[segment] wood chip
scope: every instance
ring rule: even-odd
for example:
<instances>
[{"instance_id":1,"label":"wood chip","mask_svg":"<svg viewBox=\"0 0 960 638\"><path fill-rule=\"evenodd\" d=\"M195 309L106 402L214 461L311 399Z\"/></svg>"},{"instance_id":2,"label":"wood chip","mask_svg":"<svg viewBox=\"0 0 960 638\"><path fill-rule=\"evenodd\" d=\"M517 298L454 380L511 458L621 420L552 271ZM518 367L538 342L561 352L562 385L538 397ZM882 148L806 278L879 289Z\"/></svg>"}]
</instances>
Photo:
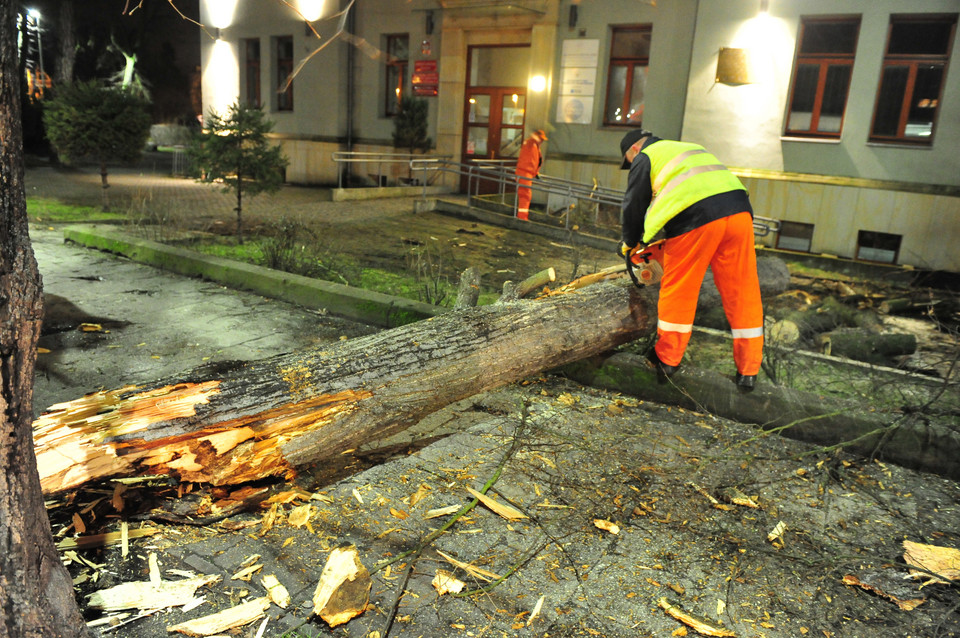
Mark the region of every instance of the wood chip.
<instances>
[{"instance_id":1,"label":"wood chip","mask_svg":"<svg viewBox=\"0 0 960 638\"><path fill-rule=\"evenodd\" d=\"M953 548L917 543L904 539L903 544L905 550L904 561L913 566L918 567L926 571L910 569L910 575L915 578L922 579L927 579L922 586L938 583L947 584L951 581L960 579L960 550Z\"/></svg>"},{"instance_id":2,"label":"wood chip","mask_svg":"<svg viewBox=\"0 0 960 638\"><path fill-rule=\"evenodd\" d=\"M421 484L417 490L410 498L410 507L413 508L418 503L422 500L427 497L432 490L429 486L425 484Z\"/></svg>"},{"instance_id":3,"label":"wood chip","mask_svg":"<svg viewBox=\"0 0 960 638\"><path fill-rule=\"evenodd\" d=\"M372 584L368 571L361 562L355 547L349 546L344 548L339 548L332 551L324 567L313 596L314 607L313 612L333 627L343 624L364 612L369 601L369 595Z\"/></svg>"},{"instance_id":4,"label":"wood chip","mask_svg":"<svg viewBox=\"0 0 960 638\"><path fill-rule=\"evenodd\" d=\"M717 628L695 618L681 609L669 603L666 598L661 597L658 601L658 605L666 614L690 627L699 633L708 636L727 638L735 638L736 634L732 631L721 628Z\"/></svg>"},{"instance_id":5,"label":"wood chip","mask_svg":"<svg viewBox=\"0 0 960 638\"><path fill-rule=\"evenodd\" d=\"M783 534L786 532L787 528L786 524L782 521L779 521L773 529L769 532L767 536L767 540L772 543L778 541L783 545Z\"/></svg>"},{"instance_id":6,"label":"wood chip","mask_svg":"<svg viewBox=\"0 0 960 638\"><path fill-rule=\"evenodd\" d=\"M727 487L723 493L724 497L731 503L741 506L756 509L760 509L759 504L753 499L736 487Z\"/></svg>"},{"instance_id":7,"label":"wood chip","mask_svg":"<svg viewBox=\"0 0 960 638\"><path fill-rule=\"evenodd\" d=\"M149 579L152 584L159 585L162 581L162 579L159 567L158 560L156 553L151 552L148 556Z\"/></svg>"},{"instance_id":8,"label":"wood chip","mask_svg":"<svg viewBox=\"0 0 960 638\"><path fill-rule=\"evenodd\" d=\"M442 569L437 569L434 578L431 583L437 591L440 596L450 593L459 593L465 588L466 584L462 581L458 579L449 571Z\"/></svg>"},{"instance_id":9,"label":"wood chip","mask_svg":"<svg viewBox=\"0 0 960 638\"><path fill-rule=\"evenodd\" d=\"M308 523L315 512L315 508L308 503L294 508L290 513L287 520L288 524L298 528Z\"/></svg>"},{"instance_id":10,"label":"wood chip","mask_svg":"<svg viewBox=\"0 0 960 638\"><path fill-rule=\"evenodd\" d=\"M291 598L288 591L279 581L274 575L266 575L262 577L261 582L266 589L272 602L282 608L287 608L291 602Z\"/></svg>"},{"instance_id":11,"label":"wood chip","mask_svg":"<svg viewBox=\"0 0 960 638\"><path fill-rule=\"evenodd\" d=\"M616 524L608 520L602 519L594 519L593 522L595 526L599 529L606 531L612 534L619 534L621 528Z\"/></svg>"},{"instance_id":12,"label":"wood chip","mask_svg":"<svg viewBox=\"0 0 960 638\"><path fill-rule=\"evenodd\" d=\"M530 626L534 620L539 614L542 608L543 604L545 600L545 596L541 595L531 613L531 614L526 623L526 626Z\"/></svg>"},{"instance_id":13,"label":"wood chip","mask_svg":"<svg viewBox=\"0 0 960 638\"><path fill-rule=\"evenodd\" d=\"M428 510L423 517L425 519L430 519L448 515L457 512L462 507L459 505L451 505L445 507Z\"/></svg>"},{"instance_id":14,"label":"wood chip","mask_svg":"<svg viewBox=\"0 0 960 638\"><path fill-rule=\"evenodd\" d=\"M479 500L484 505L495 513L508 520L518 520L528 518L527 516L515 508L509 505L503 504L469 487L464 488L475 498Z\"/></svg>"},{"instance_id":15,"label":"wood chip","mask_svg":"<svg viewBox=\"0 0 960 638\"><path fill-rule=\"evenodd\" d=\"M252 565L244 568L234 574L231 578L231 580L251 581L252 575L264 568L262 562L260 564Z\"/></svg>"},{"instance_id":16,"label":"wood chip","mask_svg":"<svg viewBox=\"0 0 960 638\"><path fill-rule=\"evenodd\" d=\"M234 628L243 626L262 618L272 602L268 597L261 597L220 612L167 627L167 633L177 632L193 637L208 636L222 633Z\"/></svg>"}]
</instances>

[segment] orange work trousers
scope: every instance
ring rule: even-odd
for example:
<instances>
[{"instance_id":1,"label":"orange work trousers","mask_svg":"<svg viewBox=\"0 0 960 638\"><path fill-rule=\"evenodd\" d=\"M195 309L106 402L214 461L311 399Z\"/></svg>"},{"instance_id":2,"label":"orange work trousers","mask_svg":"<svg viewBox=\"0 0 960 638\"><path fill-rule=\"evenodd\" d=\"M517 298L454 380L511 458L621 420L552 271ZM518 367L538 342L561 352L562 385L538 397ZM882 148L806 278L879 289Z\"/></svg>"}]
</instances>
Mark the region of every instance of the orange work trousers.
<instances>
[{"instance_id":1,"label":"orange work trousers","mask_svg":"<svg viewBox=\"0 0 960 638\"><path fill-rule=\"evenodd\" d=\"M519 184L517 191L517 218L524 220L529 220L529 209L532 198L532 191L530 187L532 183L531 178L534 177L517 172Z\"/></svg>"},{"instance_id":2,"label":"orange work trousers","mask_svg":"<svg viewBox=\"0 0 960 638\"><path fill-rule=\"evenodd\" d=\"M658 305L658 339L655 350L661 362L673 366L679 365L690 338L700 289L708 266L712 268L714 277L733 336L733 353L738 372L744 375L757 375L760 369L763 346L763 313L757 268L752 217L747 211L714 221L664 242L663 273Z\"/></svg>"}]
</instances>

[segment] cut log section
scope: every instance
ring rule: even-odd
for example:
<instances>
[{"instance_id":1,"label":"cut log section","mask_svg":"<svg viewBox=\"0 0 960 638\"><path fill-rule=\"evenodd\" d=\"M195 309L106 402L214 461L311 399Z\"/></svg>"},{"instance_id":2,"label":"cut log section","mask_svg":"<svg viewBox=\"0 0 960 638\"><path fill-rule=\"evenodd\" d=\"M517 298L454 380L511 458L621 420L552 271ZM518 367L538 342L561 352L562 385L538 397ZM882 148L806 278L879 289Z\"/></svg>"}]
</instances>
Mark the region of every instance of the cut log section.
<instances>
[{"instance_id":1,"label":"cut log section","mask_svg":"<svg viewBox=\"0 0 960 638\"><path fill-rule=\"evenodd\" d=\"M35 448L44 492L50 494L72 489L90 481L123 476L167 474L182 480L222 485L242 483L270 476L293 476L297 467L341 452L364 441L401 431L450 403L610 349L652 332L656 325L656 289L639 290L629 285L599 284L568 294L535 300L464 309L358 339L245 364L226 370L206 367L176 380L99 392L51 407L35 423Z\"/></svg>"}]
</instances>

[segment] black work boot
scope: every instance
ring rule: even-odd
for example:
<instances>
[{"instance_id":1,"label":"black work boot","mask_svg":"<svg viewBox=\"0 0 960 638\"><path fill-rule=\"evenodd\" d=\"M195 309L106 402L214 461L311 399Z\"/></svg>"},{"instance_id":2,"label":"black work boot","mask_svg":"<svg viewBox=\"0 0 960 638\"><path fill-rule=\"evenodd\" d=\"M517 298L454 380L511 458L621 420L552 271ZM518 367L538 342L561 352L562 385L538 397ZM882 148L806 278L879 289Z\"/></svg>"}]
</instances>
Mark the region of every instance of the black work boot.
<instances>
[{"instance_id":1,"label":"black work boot","mask_svg":"<svg viewBox=\"0 0 960 638\"><path fill-rule=\"evenodd\" d=\"M655 350L651 349L647 356L648 361L652 364L657 373L657 377L658 383L662 384L666 383L668 378L673 376L679 368L679 366L673 366L665 364L660 360Z\"/></svg>"},{"instance_id":2,"label":"black work boot","mask_svg":"<svg viewBox=\"0 0 960 638\"><path fill-rule=\"evenodd\" d=\"M736 375L735 383L739 391L743 393L748 393L754 390L756 379L756 375L743 375L738 372Z\"/></svg>"}]
</instances>

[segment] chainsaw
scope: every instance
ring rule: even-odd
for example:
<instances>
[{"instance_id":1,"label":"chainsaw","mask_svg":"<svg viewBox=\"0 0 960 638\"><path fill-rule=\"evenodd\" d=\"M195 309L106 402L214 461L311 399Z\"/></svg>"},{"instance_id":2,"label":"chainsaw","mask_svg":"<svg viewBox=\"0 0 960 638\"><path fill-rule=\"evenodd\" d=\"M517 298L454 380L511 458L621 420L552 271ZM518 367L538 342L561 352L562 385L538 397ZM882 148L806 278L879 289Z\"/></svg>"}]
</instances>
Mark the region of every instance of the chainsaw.
<instances>
[{"instance_id":1,"label":"chainsaw","mask_svg":"<svg viewBox=\"0 0 960 638\"><path fill-rule=\"evenodd\" d=\"M642 287L659 283L663 273L663 240L659 240L628 254L625 267L630 277L636 286Z\"/></svg>"}]
</instances>

